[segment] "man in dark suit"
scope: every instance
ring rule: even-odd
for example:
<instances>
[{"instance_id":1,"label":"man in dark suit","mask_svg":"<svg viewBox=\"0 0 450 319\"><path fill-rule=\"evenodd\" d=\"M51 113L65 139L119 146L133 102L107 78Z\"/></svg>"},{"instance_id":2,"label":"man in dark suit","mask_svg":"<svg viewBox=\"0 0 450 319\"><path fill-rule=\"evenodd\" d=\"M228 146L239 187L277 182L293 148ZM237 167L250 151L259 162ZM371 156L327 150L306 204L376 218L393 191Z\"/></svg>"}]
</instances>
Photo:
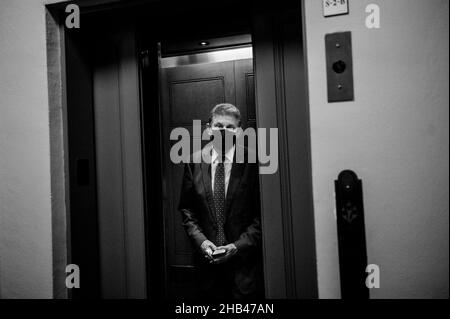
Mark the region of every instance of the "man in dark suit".
<instances>
[{"instance_id":1,"label":"man in dark suit","mask_svg":"<svg viewBox=\"0 0 450 319\"><path fill-rule=\"evenodd\" d=\"M228 142L227 134L233 136L240 125L240 111L232 104L219 104L212 109L209 124L210 135L215 137L212 143L192 155L190 163L185 165L179 208L183 219L183 225L195 248L195 257L197 285L201 297L209 299L213 298L254 299L263 297L261 234L258 165L247 161L249 150L243 146ZM236 158L237 149L244 154L244 161ZM216 257L216 252L224 252ZM207 157L211 161L203 161Z\"/></svg>"}]
</instances>

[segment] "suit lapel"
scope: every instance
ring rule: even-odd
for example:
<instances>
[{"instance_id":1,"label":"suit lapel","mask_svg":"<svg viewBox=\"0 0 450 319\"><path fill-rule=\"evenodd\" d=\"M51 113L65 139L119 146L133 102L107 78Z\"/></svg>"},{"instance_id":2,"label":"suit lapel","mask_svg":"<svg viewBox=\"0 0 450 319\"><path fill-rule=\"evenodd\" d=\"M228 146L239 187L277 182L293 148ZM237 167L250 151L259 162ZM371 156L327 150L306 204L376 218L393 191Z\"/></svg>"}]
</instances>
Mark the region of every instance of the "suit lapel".
<instances>
[{"instance_id":1,"label":"suit lapel","mask_svg":"<svg viewBox=\"0 0 450 319\"><path fill-rule=\"evenodd\" d=\"M232 166L229 183L226 196L226 216L228 216L234 196L234 194L238 188L243 174L244 173L245 163L237 163L234 161L232 165Z\"/></svg>"},{"instance_id":2,"label":"suit lapel","mask_svg":"<svg viewBox=\"0 0 450 319\"><path fill-rule=\"evenodd\" d=\"M208 205L209 211L212 219L217 222L215 214L214 206L214 202L213 198L211 180L211 164L203 162L202 161L201 165L203 184L204 184L206 200Z\"/></svg>"}]
</instances>

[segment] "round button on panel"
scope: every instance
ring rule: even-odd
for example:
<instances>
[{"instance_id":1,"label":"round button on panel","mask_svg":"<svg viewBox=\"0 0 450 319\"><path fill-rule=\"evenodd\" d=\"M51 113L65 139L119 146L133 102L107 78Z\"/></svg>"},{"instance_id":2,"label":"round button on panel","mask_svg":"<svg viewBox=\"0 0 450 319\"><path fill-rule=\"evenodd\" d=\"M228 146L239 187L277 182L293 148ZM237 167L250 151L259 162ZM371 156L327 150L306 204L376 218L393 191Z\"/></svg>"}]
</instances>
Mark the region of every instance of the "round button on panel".
<instances>
[{"instance_id":1,"label":"round button on panel","mask_svg":"<svg viewBox=\"0 0 450 319\"><path fill-rule=\"evenodd\" d=\"M346 68L346 65L344 61L340 60L337 61L332 64L332 68L336 73L340 73L339 74L344 72Z\"/></svg>"}]
</instances>

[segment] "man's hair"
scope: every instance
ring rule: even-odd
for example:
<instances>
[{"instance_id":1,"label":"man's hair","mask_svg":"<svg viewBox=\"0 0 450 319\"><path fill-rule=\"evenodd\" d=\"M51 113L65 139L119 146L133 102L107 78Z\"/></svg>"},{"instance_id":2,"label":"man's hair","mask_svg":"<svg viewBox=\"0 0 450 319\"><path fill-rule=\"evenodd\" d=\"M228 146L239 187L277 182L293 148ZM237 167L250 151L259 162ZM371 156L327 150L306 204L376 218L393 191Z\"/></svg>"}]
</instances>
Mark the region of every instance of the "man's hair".
<instances>
[{"instance_id":1,"label":"man's hair","mask_svg":"<svg viewBox=\"0 0 450 319\"><path fill-rule=\"evenodd\" d=\"M225 115L235 117L238 122L239 127L241 124L241 116L240 112L238 108L232 104L228 103L220 103L222 104L218 104L211 110L210 115L209 122L211 125L214 116L220 115L224 116Z\"/></svg>"}]
</instances>

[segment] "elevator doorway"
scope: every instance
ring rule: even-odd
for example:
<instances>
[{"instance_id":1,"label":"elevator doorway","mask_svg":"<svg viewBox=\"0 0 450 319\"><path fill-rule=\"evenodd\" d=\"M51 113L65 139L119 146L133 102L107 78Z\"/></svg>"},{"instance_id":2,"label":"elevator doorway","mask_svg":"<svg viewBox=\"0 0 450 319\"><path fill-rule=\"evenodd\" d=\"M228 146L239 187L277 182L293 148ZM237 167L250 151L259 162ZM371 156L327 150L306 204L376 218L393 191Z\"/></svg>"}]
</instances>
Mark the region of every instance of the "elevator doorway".
<instances>
[{"instance_id":1,"label":"elevator doorway","mask_svg":"<svg viewBox=\"0 0 450 319\"><path fill-rule=\"evenodd\" d=\"M249 1L209 2L188 2L175 6L159 1L104 1L99 5L80 1L82 29L64 29L65 7L60 4L48 5L59 28L51 31L61 33L61 54L64 58L64 70L58 71L56 82L62 79L61 88L63 118L68 121L60 123L68 137L63 142L68 151L61 155L69 178L65 189L68 197L67 210L55 223L55 230L68 228L66 246L68 259L55 250L55 269L60 277L65 277L64 268L68 262L80 265L84 287L71 293L74 298L158 298L171 296L176 288L177 268L191 268L189 253L182 238L166 241L166 218L173 218L164 213L164 198L179 187L168 187L163 156L165 139L161 77L168 76L161 68L162 53L169 57L199 53L196 48L180 52L179 47L194 41L197 46L202 40L251 35L253 75L245 78L246 84L253 82L254 94L236 92L236 88L243 77L234 77L235 103L239 105L238 96L246 96L249 104L255 103L254 111L247 107L247 126L278 129L279 169L272 175L260 175L261 208L265 296L269 298L313 298L317 296L317 280L315 264L315 245L309 136L309 120L305 61L301 2L291 5L280 1L266 5ZM210 40L211 52L230 47L224 41L218 44ZM64 281L58 281L55 289L65 290ZM52 50L48 50L49 58L59 59ZM233 62L233 70L246 69ZM218 75L214 68L206 71ZM177 249L186 254L177 254Z\"/></svg>"},{"instance_id":2,"label":"elevator doorway","mask_svg":"<svg viewBox=\"0 0 450 319\"><path fill-rule=\"evenodd\" d=\"M192 243L183 229L181 215L177 208L179 200L183 173L183 164L173 164L169 157L170 149L176 141L170 141L170 133L172 129L179 127L186 128L192 134L192 120L201 120L204 128L208 120L210 110L218 103L230 103L238 107L242 115L241 124L244 129L249 126L255 127L256 121L255 115L252 47L249 43L250 35L244 35L239 37L235 36L233 47L229 39L227 49L217 48L213 51L199 52L191 54L185 54L164 56L164 51L160 60L161 70L160 86L161 90L161 102L163 153L163 194L164 231L166 272L166 290L169 298L188 298L195 299L196 295L195 268ZM225 41L222 39L209 39L201 43L207 43ZM202 141L203 146L209 141Z\"/></svg>"}]
</instances>

